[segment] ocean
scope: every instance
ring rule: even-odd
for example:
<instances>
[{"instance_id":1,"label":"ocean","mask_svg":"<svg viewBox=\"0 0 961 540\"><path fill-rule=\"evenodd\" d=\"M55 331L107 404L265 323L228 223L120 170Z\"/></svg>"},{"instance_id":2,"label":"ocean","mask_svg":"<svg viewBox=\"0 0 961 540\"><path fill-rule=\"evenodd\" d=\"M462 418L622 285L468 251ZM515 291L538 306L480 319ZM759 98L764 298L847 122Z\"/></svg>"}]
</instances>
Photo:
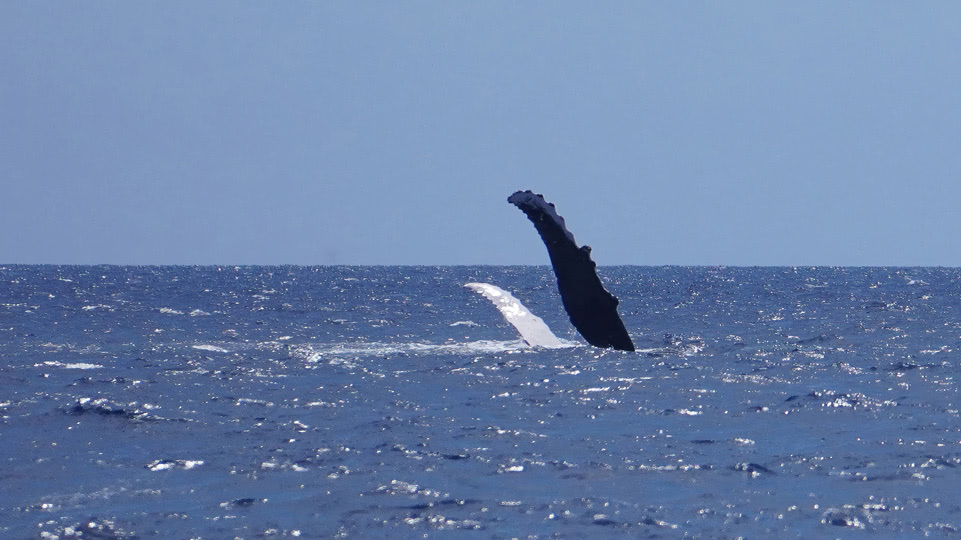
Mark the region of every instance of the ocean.
<instances>
[{"instance_id":1,"label":"ocean","mask_svg":"<svg viewBox=\"0 0 961 540\"><path fill-rule=\"evenodd\" d=\"M961 338L961 270L945 268L600 267L599 275L620 301L621 316L639 351L625 352L589 347L575 332L562 308L551 267L264 267L6 266L0 267L0 539L449 538L958 538L961 534L961 426L958 385ZM548 324L565 348L529 348L489 301L463 286L468 282L491 283L508 291Z\"/></svg>"}]
</instances>

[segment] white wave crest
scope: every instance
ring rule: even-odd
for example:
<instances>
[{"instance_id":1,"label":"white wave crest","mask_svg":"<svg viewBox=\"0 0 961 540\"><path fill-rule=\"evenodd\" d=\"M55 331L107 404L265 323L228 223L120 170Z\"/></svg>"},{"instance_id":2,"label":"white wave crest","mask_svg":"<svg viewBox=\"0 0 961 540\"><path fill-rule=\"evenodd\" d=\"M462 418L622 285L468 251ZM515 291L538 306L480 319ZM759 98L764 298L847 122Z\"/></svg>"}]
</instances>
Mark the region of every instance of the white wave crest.
<instances>
[{"instance_id":1,"label":"white wave crest","mask_svg":"<svg viewBox=\"0 0 961 540\"><path fill-rule=\"evenodd\" d=\"M435 355L439 354L464 355L510 353L530 350L529 346L522 340L501 341L491 340L481 340L468 342L453 342L440 344L417 342L386 343L382 342L359 342L323 343L291 345L288 350L290 355L312 363L340 357L381 357L391 355Z\"/></svg>"},{"instance_id":2,"label":"white wave crest","mask_svg":"<svg viewBox=\"0 0 961 540\"><path fill-rule=\"evenodd\" d=\"M226 353L231 352L227 349L219 346L208 344L201 344L199 345L193 345L192 348L194 349L207 351L211 352Z\"/></svg>"},{"instance_id":3,"label":"white wave crest","mask_svg":"<svg viewBox=\"0 0 961 540\"><path fill-rule=\"evenodd\" d=\"M98 364L80 362L72 363L64 363L57 361L45 361L45 362L36 364L33 366L38 367L44 366L51 367L60 367L66 369L76 369L87 370L104 368L103 366Z\"/></svg>"}]
</instances>

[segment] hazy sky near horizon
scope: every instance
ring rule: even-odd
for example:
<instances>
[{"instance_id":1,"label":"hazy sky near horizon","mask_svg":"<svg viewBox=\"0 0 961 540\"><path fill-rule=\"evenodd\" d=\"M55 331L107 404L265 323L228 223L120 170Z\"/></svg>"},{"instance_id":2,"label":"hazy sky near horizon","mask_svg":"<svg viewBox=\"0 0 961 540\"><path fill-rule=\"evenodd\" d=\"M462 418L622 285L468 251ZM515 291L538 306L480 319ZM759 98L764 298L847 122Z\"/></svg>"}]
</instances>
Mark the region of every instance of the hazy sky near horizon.
<instances>
[{"instance_id":1,"label":"hazy sky near horizon","mask_svg":"<svg viewBox=\"0 0 961 540\"><path fill-rule=\"evenodd\" d=\"M518 188L544 193L600 265L961 265L961 3L872 1L750 2L101 2L0 2L0 227L0 263L229 264L548 264L547 254L531 223L505 199Z\"/></svg>"}]
</instances>

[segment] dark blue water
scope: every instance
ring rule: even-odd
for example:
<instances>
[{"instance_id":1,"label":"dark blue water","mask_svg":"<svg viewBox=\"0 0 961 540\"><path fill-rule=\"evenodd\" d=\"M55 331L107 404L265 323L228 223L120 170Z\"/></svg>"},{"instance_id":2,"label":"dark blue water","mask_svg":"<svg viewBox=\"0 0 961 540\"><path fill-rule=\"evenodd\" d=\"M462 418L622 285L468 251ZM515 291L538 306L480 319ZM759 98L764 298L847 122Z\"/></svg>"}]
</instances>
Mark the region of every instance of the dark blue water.
<instances>
[{"instance_id":1,"label":"dark blue water","mask_svg":"<svg viewBox=\"0 0 961 540\"><path fill-rule=\"evenodd\" d=\"M961 339L961 271L956 269L615 267L600 270L641 353L615 352L584 346L531 351L487 301L462 287L468 281L490 282L511 291L563 339L583 343L567 321L548 267L92 267L6 266L0 272L0 538L737 538L957 538L961 533L961 426L957 385Z\"/></svg>"}]
</instances>

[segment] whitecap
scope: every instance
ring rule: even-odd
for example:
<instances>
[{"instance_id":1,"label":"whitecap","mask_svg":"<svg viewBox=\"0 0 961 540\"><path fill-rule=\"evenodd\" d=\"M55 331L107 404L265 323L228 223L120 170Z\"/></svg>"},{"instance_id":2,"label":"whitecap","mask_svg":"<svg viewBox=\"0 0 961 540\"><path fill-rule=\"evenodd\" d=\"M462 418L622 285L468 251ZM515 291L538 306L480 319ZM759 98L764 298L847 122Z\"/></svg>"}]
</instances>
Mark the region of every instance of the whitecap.
<instances>
[{"instance_id":1,"label":"whitecap","mask_svg":"<svg viewBox=\"0 0 961 540\"><path fill-rule=\"evenodd\" d=\"M191 347L198 350L211 351L209 352L229 353L229 350L215 345L205 344L198 345L194 345Z\"/></svg>"},{"instance_id":2,"label":"whitecap","mask_svg":"<svg viewBox=\"0 0 961 540\"><path fill-rule=\"evenodd\" d=\"M351 342L290 345L288 351L291 356L300 358L309 363L315 363L323 360L327 357L350 357L354 359L361 357L380 357L399 354L418 355L448 354L457 355L494 354L538 350L530 348L522 339L508 341L484 340L468 342L452 342L439 344L420 342L403 342L395 343L373 342ZM565 342L569 348L577 345L573 343Z\"/></svg>"},{"instance_id":3,"label":"whitecap","mask_svg":"<svg viewBox=\"0 0 961 540\"><path fill-rule=\"evenodd\" d=\"M204 464L204 460L197 460L175 459L177 460L159 459L147 464L144 467L153 472L175 469L189 470Z\"/></svg>"},{"instance_id":4,"label":"whitecap","mask_svg":"<svg viewBox=\"0 0 961 540\"><path fill-rule=\"evenodd\" d=\"M98 364L80 362L72 363L65 363L57 361L46 361L40 364L34 364L35 367L47 366L52 367L61 367L65 369L77 369L86 370L103 368L103 366Z\"/></svg>"}]
</instances>

